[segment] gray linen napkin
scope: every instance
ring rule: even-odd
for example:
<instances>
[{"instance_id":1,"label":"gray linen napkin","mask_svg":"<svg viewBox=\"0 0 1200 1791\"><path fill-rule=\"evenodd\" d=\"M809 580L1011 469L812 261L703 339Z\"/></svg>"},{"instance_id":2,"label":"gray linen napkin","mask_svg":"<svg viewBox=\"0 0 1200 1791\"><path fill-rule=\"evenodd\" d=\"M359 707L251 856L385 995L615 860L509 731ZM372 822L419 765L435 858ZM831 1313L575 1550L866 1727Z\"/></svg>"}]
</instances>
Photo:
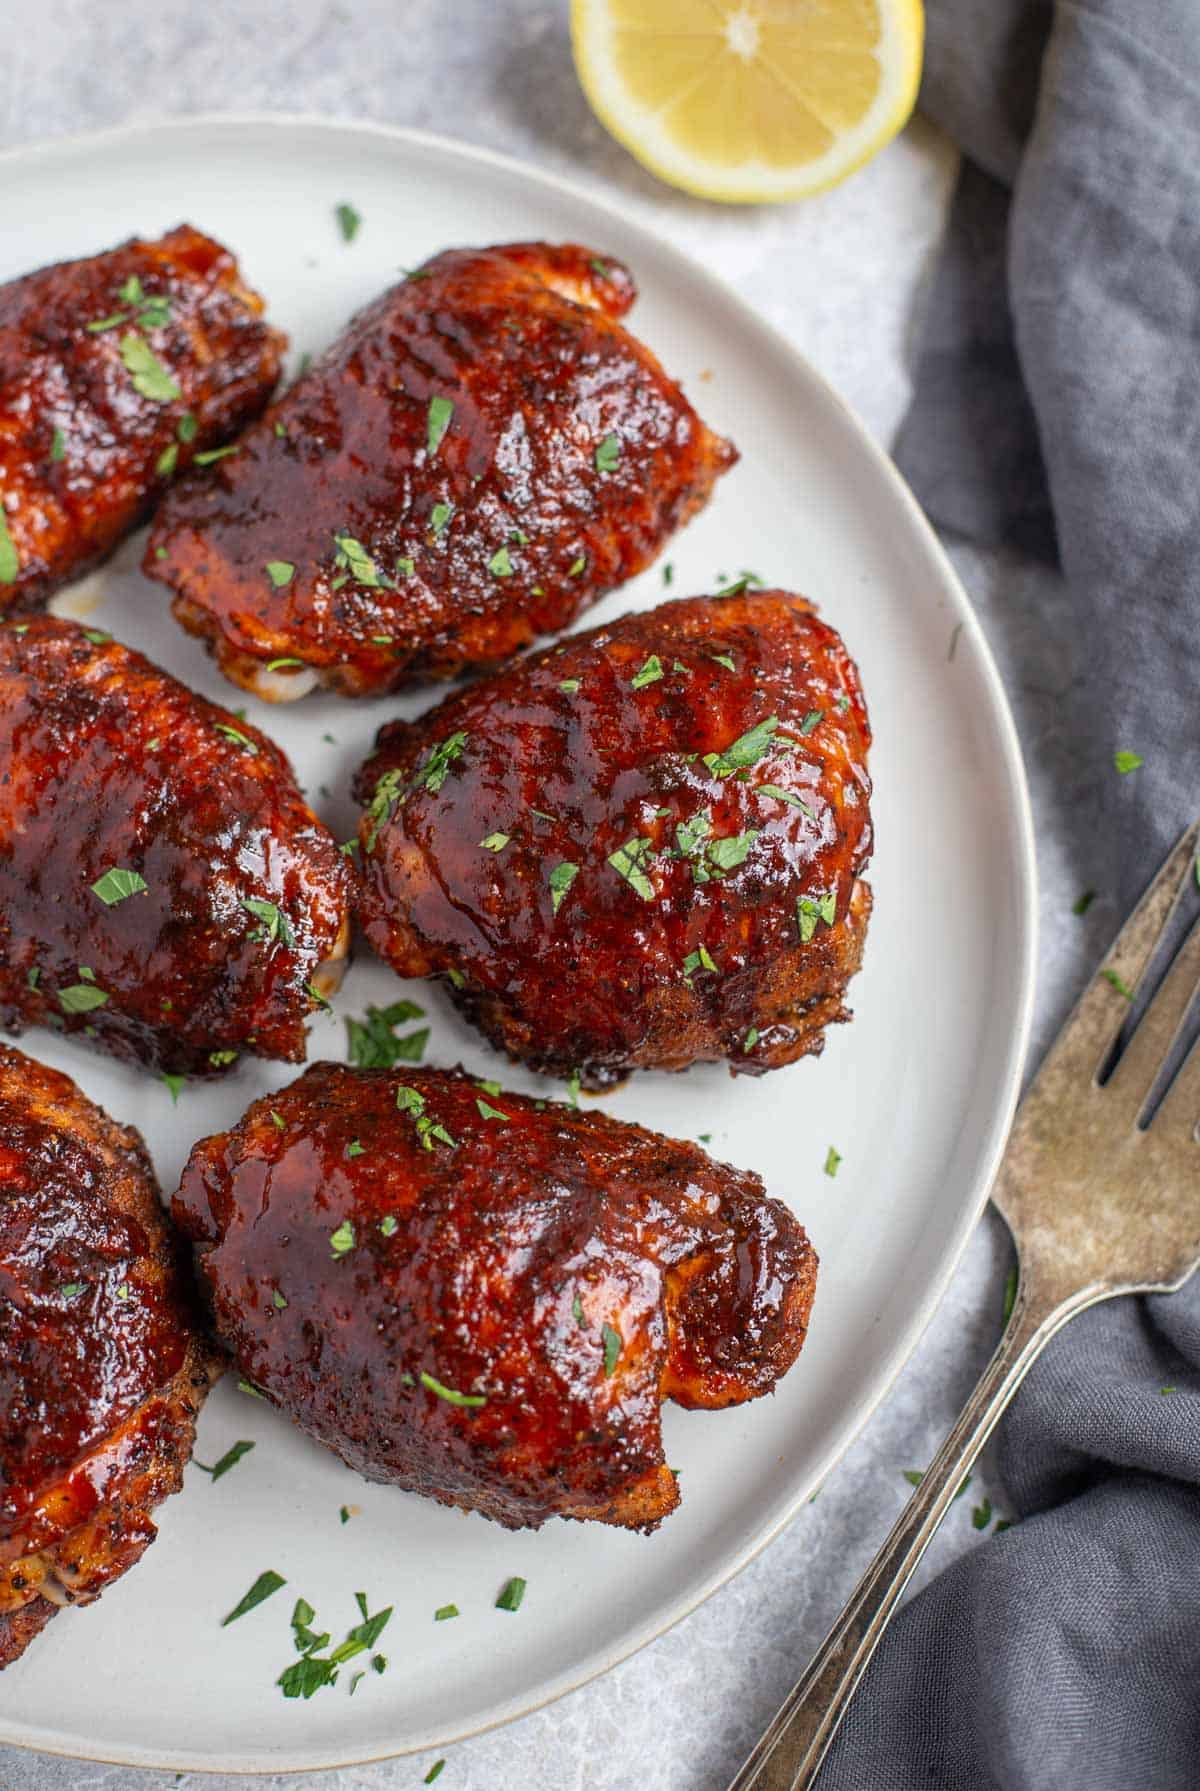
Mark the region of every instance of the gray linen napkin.
<instances>
[{"instance_id":1,"label":"gray linen napkin","mask_svg":"<svg viewBox=\"0 0 1200 1791\"><path fill-rule=\"evenodd\" d=\"M927 0L929 40L922 106L959 141L967 157L933 294L912 407L898 441L898 460L935 522L952 533L1061 558L1087 663L1077 711L1091 723L1079 749L1096 753L1091 860L1080 871L1128 908L1200 800L1200 0ZM830 1756L821 1784L842 1791L1200 1791L1200 1276L1175 1296L1107 1304L1075 1320L1029 1377L1000 1433L1000 1468L1016 1525L959 1561L905 1608L889 1631ZM1142 768L1120 775L1114 753L1139 753Z\"/></svg>"}]
</instances>

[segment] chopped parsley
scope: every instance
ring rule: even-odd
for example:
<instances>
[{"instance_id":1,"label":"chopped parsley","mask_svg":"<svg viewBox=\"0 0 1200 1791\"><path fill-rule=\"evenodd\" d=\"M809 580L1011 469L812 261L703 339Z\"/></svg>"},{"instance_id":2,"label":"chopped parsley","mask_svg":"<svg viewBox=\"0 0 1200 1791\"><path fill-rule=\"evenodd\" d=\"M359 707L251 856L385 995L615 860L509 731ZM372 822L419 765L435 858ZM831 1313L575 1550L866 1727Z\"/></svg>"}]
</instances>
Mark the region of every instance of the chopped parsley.
<instances>
[{"instance_id":1,"label":"chopped parsley","mask_svg":"<svg viewBox=\"0 0 1200 1791\"><path fill-rule=\"evenodd\" d=\"M173 1105L177 1104L179 1096L187 1080L185 1075L162 1072L160 1079L167 1088L171 1095Z\"/></svg>"},{"instance_id":2,"label":"chopped parsley","mask_svg":"<svg viewBox=\"0 0 1200 1791\"><path fill-rule=\"evenodd\" d=\"M241 1440L234 1443L218 1460L213 1466L209 1467L193 1458L193 1463L211 1476L214 1482L234 1467L247 1454L255 1448L255 1442L246 1440Z\"/></svg>"},{"instance_id":3,"label":"chopped parsley","mask_svg":"<svg viewBox=\"0 0 1200 1791\"><path fill-rule=\"evenodd\" d=\"M491 558L488 563L488 571L495 577L499 578L513 576L514 569L507 546L502 546Z\"/></svg>"},{"instance_id":4,"label":"chopped parsley","mask_svg":"<svg viewBox=\"0 0 1200 1791\"><path fill-rule=\"evenodd\" d=\"M831 1178L836 1177L838 1169L843 1159L840 1153L831 1145L828 1149L824 1164L824 1174Z\"/></svg>"},{"instance_id":5,"label":"chopped parsley","mask_svg":"<svg viewBox=\"0 0 1200 1791\"><path fill-rule=\"evenodd\" d=\"M760 1037L759 1029L755 1027L751 1027L747 1033L742 1045L742 1050L744 1054L748 1054L758 1042Z\"/></svg>"},{"instance_id":6,"label":"chopped parsley","mask_svg":"<svg viewBox=\"0 0 1200 1791\"><path fill-rule=\"evenodd\" d=\"M485 1120L498 1120L506 1123L510 1121L510 1116L491 1105L481 1097L476 1096L476 1105L481 1118Z\"/></svg>"},{"instance_id":7,"label":"chopped parsley","mask_svg":"<svg viewBox=\"0 0 1200 1791\"><path fill-rule=\"evenodd\" d=\"M236 728L229 724L214 723L215 730L224 737L252 755L256 755L259 749L257 744Z\"/></svg>"},{"instance_id":8,"label":"chopped parsley","mask_svg":"<svg viewBox=\"0 0 1200 1791\"><path fill-rule=\"evenodd\" d=\"M724 667L732 672L736 670L736 664L731 654L714 652L707 655L710 659Z\"/></svg>"},{"instance_id":9,"label":"chopped parsley","mask_svg":"<svg viewBox=\"0 0 1200 1791\"><path fill-rule=\"evenodd\" d=\"M662 568L662 579L663 585L669 587L672 583L674 575L674 568L672 562L665 562Z\"/></svg>"},{"instance_id":10,"label":"chopped parsley","mask_svg":"<svg viewBox=\"0 0 1200 1791\"><path fill-rule=\"evenodd\" d=\"M621 446L618 436L609 432L596 447L594 457L595 469L602 474L610 474L616 471L621 457Z\"/></svg>"},{"instance_id":11,"label":"chopped parsley","mask_svg":"<svg viewBox=\"0 0 1200 1791\"><path fill-rule=\"evenodd\" d=\"M580 688L581 680L577 678L569 678L561 681L558 687L564 694L574 695Z\"/></svg>"},{"instance_id":12,"label":"chopped parsley","mask_svg":"<svg viewBox=\"0 0 1200 1791\"><path fill-rule=\"evenodd\" d=\"M301 1656L281 1673L277 1681L285 1697L309 1699L321 1686L336 1684L340 1667L347 1661L372 1650L391 1617L393 1606L369 1615L365 1594L357 1593L355 1598L363 1620L349 1630L344 1640L324 1657L316 1651L329 1645L329 1633L315 1634L311 1627L315 1619L313 1608L304 1600L297 1601L291 1620L295 1645ZM386 1666L385 1658L379 1655L372 1662L376 1672L382 1672ZM363 1675L357 1672L350 1678L351 1694Z\"/></svg>"},{"instance_id":13,"label":"chopped parsley","mask_svg":"<svg viewBox=\"0 0 1200 1791\"><path fill-rule=\"evenodd\" d=\"M486 1395L466 1394L445 1385L422 1369L419 1375L420 1382L426 1389L448 1403L459 1407L476 1408L485 1406L487 1402Z\"/></svg>"},{"instance_id":14,"label":"chopped parsley","mask_svg":"<svg viewBox=\"0 0 1200 1791\"><path fill-rule=\"evenodd\" d=\"M287 1583L285 1578L272 1570L265 1570L256 1580L239 1602L221 1621L221 1627L227 1626L247 1613L276 1592Z\"/></svg>"},{"instance_id":15,"label":"chopped parsley","mask_svg":"<svg viewBox=\"0 0 1200 1791\"><path fill-rule=\"evenodd\" d=\"M118 350L136 392L150 401L160 403L170 403L182 398L181 388L154 353L144 338L131 331L121 338Z\"/></svg>"},{"instance_id":16,"label":"chopped parsley","mask_svg":"<svg viewBox=\"0 0 1200 1791\"><path fill-rule=\"evenodd\" d=\"M521 1606L527 1587L526 1578L515 1576L508 1580L495 1601L495 1608L503 1611L515 1613Z\"/></svg>"},{"instance_id":17,"label":"chopped parsley","mask_svg":"<svg viewBox=\"0 0 1200 1791\"><path fill-rule=\"evenodd\" d=\"M354 1227L350 1220L344 1220L330 1235L331 1252L334 1259L341 1259L355 1248L356 1242Z\"/></svg>"},{"instance_id":18,"label":"chopped parsley","mask_svg":"<svg viewBox=\"0 0 1200 1791\"><path fill-rule=\"evenodd\" d=\"M755 793L777 800L801 810L811 819L815 819L814 811L800 796L779 786L770 784L755 785Z\"/></svg>"},{"instance_id":19,"label":"chopped parsley","mask_svg":"<svg viewBox=\"0 0 1200 1791\"><path fill-rule=\"evenodd\" d=\"M272 586L276 589L281 589L287 586L294 577L296 568L294 564L280 560L273 560L265 563L265 569Z\"/></svg>"},{"instance_id":20,"label":"chopped parsley","mask_svg":"<svg viewBox=\"0 0 1200 1791\"><path fill-rule=\"evenodd\" d=\"M266 670L272 672L283 669L293 669L302 667L304 662L298 658L285 656L267 661ZM320 786L322 795L330 794L323 784Z\"/></svg>"},{"instance_id":21,"label":"chopped parsley","mask_svg":"<svg viewBox=\"0 0 1200 1791\"><path fill-rule=\"evenodd\" d=\"M438 1608L434 1614L434 1621L439 1622L450 1620L459 1616L460 1612L456 1604L451 1603Z\"/></svg>"},{"instance_id":22,"label":"chopped parsley","mask_svg":"<svg viewBox=\"0 0 1200 1791\"><path fill-rule=\"evenodd\" d=\"M441 1774L447 1764L443 1757L433 1763L422 1782L426 1785L432 1785Z\"/></svg>"},{"instance_id":23,"label":"chopped parsley","mask_svg":"<svg viewBox=\"0 0 1200 1791\"><path fill-rule=\"evenodd\" d=\"M366 815L371 823L365 843L365 850L369 852L374 849L380 830L397 806L402 804L415 789L424 788L435 794L440 790L450 769L464 748L468 737L466 732L458 731L436 745L405 786L402 773L398 770L388 771L378 781Z\"/></svg>"},{"instance_id":24,"label":"chopped parsley","mask_svg":"<svg viewBox=\"0 0 1200 1791\"><path fill-rule=\"evenodd\" d=\"M807 713L800 727L799 731L802 736L810 736L825 716L823 710L813 709Z\"/></svg>"},{"instance_id":25,"label":"chopped parsley","mask_svg":"<svg viewBox=\"0 0 1200 1791\"><path fill-rule=\"evenodd\" d=\"M398 1228L398 1222L394 1215L388 1214L381 1220L378 1228L381 1234L387 1237L394 1235Z\"/></svg>"},{"instance_id":26,"label":"chopped parsley","mask_svg":"<svg viewBox=\"0 0 1200 1791\"><path fill-rule=\"evenodd\" d=\"M1125 982L1113 968L1104 968L1101 974L1119 994L1127 1001L1133 1002L1133 993Z\"/></svg>"},{"instance_id":27,"label":"chopped parsley","mask_svg":"<svg viewBox=\"0 0 1200 1791\"><path fill-rule=\"evenodd\" d=\"M240 444L233 443L212 449L199 452L194 456L194 465L203 468L215 463L220 460L240 452Z\"/></svg>"},{"instance_id":28,"label":"chopped parsley","mask_svg":"<svg viewBox=\"0 0 1200 1791\"><path fill-rule=\"evenodd\" d=\"M814 936L818 922L822 920L827 927L832 926L836 918L836 891L830 891L815 900L809 897L798 897L796 906L797 922L802 943L808 943Z\"/></svg>"},{"instance_id":29,"label":"chopped parsley","mask_svg":"<svg viewBox=\"0 0 1200 1791\"><path fill-rule=\"evenodd\" d=\"M65 457L65 435L60 427L55 427L53 434L49 457L52 463L61 463Z\"/></svg>"},{"instance_id":30,"label":"chopped parsley","mask_svg":"<svg viewBox=\"0 0 1200 1791\"><path fill-rule=\"evenodd\" d=\"M82 1282L72 1282L63 1285L59 1290L62 1296L68 1298L74 1298L84 1291L86 1283Z\"/></svg>"},{"instance_id":31,"label":"chopped parsley","mask_svg":"<svg viewBox=\"0 0 1200 1791\"><path fill-rule=\"evenodd\" d=\"M1088 889L1082 893L1072 906L1072 913L1076 916L1082 916L1086 914L1096 897L1097 892L1093 889Z\"/></svg>"},{"instance_id":32,"label":"chopped parsley","mask_svg":"<svg viewBox=\"0 0 1200 1791\"><path fill-rule=\"evenodd\" d=\"M552 912L557 913L579 871L578 865L564 861L554 867L549 874L549 886L551 894Z\"/></svg>"},{"instance_id":33,"label":"chopped parsley","mask_svg":"<svg viewBox=\"0 0 1200 1791\"><path fill-rule=\"evenodd\" d=\"M479 843L482 848L498 854L510 843L511 835L501 832L493 832L483 838Z\"/></svg>"},{"instance_id":34,"label":"chopped parsley","mask_svg":"<svg viewBox=\"0 0 1200 1791\"><path fill-rule=\"evenodd\" d=\"M1011 1316L1017 1296L1019 1275L1015 1265L1009 1272L1006 1278L1002 1322L1006 1327Z\"/></svg>"},{"instance_id":35,"label":"chopped parsley","mask_svg":"<svg viewBox=\"0 0 1200 1791\"><path fill-rule=\"evenodd\" d=\"M399 1061L420 1062L429 1034L428 1027L402 1037L396 1037L395 1028L411 1020L424 1018L424 1010L416 1003L402 999L384 1009L369 1005L363 1020L346 1017L348 1049L351 1063L360 1068L389 1068Z\"/></svg>"},{"instance_id":36,"label":"chopped parsley","mask_svg":"<svg viewBox=\"0 0 1200 1791\"><path fill-rule=\"evenodd\" d=\"M20 568L20 560L9 530L8 521L2 493L0 493L0 584L11 583L16 581Z\"/></svg>"},{"instance_id":37,"label":"chopped parsley","mask_svg":"<svg viewBox=\"0 0 1200 1791\"><path fill-rule=\"evenodd\" d=\"M148 886L138 872L119 867L112 867L90 886L94 894L109 907L115 905L131 896L148 891Z\"/></svg>"},{"instance_id":38,"label":"chopped parsley","mask_svg":"<svg viewBox=\"0 0 1200 1791\"><path fill-rule=\"evenodd\" d=\"M383 581L375 561L363 544L351 535L342 533L334 536L338 551L334 561L336 565L348 568L350 574L358 583L375 588L382 587Z\"/></svg>"},{"instance_id":39,"label":"chopped parsley","mask_svg":"<svg viewBox=\"0 0 1200 1791\"><path fill-rule=\"evenodd\" d=\"M365 1153L365 1148L359 1139L355 1138L347 1145L345 1153L347 1159L352 1160Z\"/></svg>"},{"instance_id":40,"label":"chopped parsley","mask_svg":"<svg viewBox=\"0 0 1200 1791\"><path fill-rule=\"evenodd\" d=\"M64 1012L71 1014L80 1014L95 1010L106 1003L109 998L106 992L95 986L93 982L83 982L61 989L58 993L58 1000Z\"/></svg>"},{"instance_id":41,"label":"chopped parsley","mask_svg":"<svg viewBox=\"0 0 1200 1791\"><path fill-rule=\"evenodd\" d=\"M1119 774L1126 775L1142 767L1144 760L1142 756L1132 751L1122 750L1114 753L1114 765Z\"/></svg>"},{"instance_id":42,"label":"chopped parsley","mask_svg":"<svg viewBox=\"0 0 1200 1791\"><path fill-rule=\"evenodd\" d=\"M718 876L743 863L758 835L759 829L749 829L735 836L725 836L707 842L707 858L713 873Z\"/></svg>"},{"instance_id":43,"label":"chopped parsley","mask_svg":"<svg viewBox=\"0 0 1200 1791\"><path fill-rule=\"evenodd\" d=\"M250 897L242 899L241 905L250 914L262 923L261 927L253 930L249 936L252 941L260 940L266 943L280 942L287 949L294 949L296 942L294 933L286 917L276 904L263 898Z\"/></svg>"},{"instance_id":44,"label":"chopped parsley","mask_svg":"<svg viewBox=\"0 0 1200 1791\"><path fill-rule=\"evenodd\" d=\"M634 676L631 681L632 688L639 690L663 678L664 672L660 658L656 655L650 655L640 669Z\"/></svg>"},{"instance_id":45,"label":"chopped parsley","mask_svg":"<svg viewBox=\"0 0 1200 1791\"><path fill-rule=\"evenodd\" d=\"M585 555L578 555L568 570L567 577L572 578L580 576L585 572L587 565L587 560Z\"/></svg>"},{"instance_id":46,"label":"chopped parsley","mask_svg":"<svg viewBox=\"0 0 1200 1791\"><path fill-rule=\"evenodd\" d=\"M768 753L779 725L778 717L772 716L764 719L734 741L723 751L704 755L703 762L714 776L723 779L740 769L751 766Z\"/></svg>"},{"instance_id":47,"label":"chopped parsley","mask_svg":"<svg viewBox=\"0 0 1200 1791\"><path fill-rule=\"evenodd\" d=\"M422 1148L432 1152L435 1140L450 1148L457 1148L456 1142L443 1125L435 1121L425 1112L426 1104L425 1097L411 1086L399 1085L396 1092L396 1106L399 1111L411 1113Z\"/></svg>"},{"instance_id":48,"label":"chopped parsley","mask_svg":"<svg viewBox=\"0 0 1200 1791\"><path fill-rule=\"evenodd\" d=\"M608 857L607 861L643 900L652 900L656 897L654 887L647 873L647 867L652 857L652 840L634 835Z\"/></svg>"},{"instance_id":49,"label":"chopped parsley","mask_svg":"<svg viewBox=\"0 0 1200 1791\"><path fill-rule=\"evenodd\" d=\"M430 523L434 537L442 535L452 515L452 507L448 503L438 502L431 508Z\"/></svg>"},{"instance_id":50,"label":"chopped parsley","mask_svg":"<svg viewBox=\"0 0 1200 1791\"><path fill-rule=\"evenodd\" d=\"M604 1373L606 1378L611 1378L615 1372L623 1347L623 1340L619 1331L606 1322L602 1327L602 1335L604 1359Z\"/></svg>"},{"instance_id":51,"label":"chopped parsley","mask_svg":"<svg viewBox=\"0 0 1200 1791\"><path fill-rule=\"evenodd\" d=\"M702 943L697 950L688 954L683 963L683 974L685 981L691 982L692 976L702 971L719 975L719 968Z\"/></svg>"},{"instance_id":52,"label":"chopped parsley","mask_svg":"<svg viewBox=\"0 0 1200 1791\"><path fill-rule=\"evenodd\" d=\"M279 1311L286 1310L289 1303L285 1295L277 1288L272 1291L272 1305L275 1310Z\"/></svg>"},{"instance_id":53,"label":"chopped parsley","mask_svg":"<svg viewBox=\"0 0 1200 1791\"><path fill-rule=\"evenodd\" d=\"M436 455L441 443L447 432L454 414L454 404L443 396L438 395L430 398L427 416L427 453L430 458Z\"/></svg>"},{"instance_id":54,"label":"chopped parsley","mask_svg":"<svg viewBox=\"0 0 1200 1791\"><path fill-rule=\"evenodd\" d=\"M335 215L343 240L348 244L354 241L362 222L361 215L355 207L348 202L342 202L335 207Z\"/></svg>"},{"instance_id":55,"label":"chopped parsley","mask_svg":"<svg viewBox=\"0 0 1200 1791\"><path fill-rule=\"evenodd\" d=\"M975 1530L980 1531L985 1530L991 1521L993 1514L993 1508L989 1499L985 1497L981 1504L974 1506L972 1510L972 1523Z\"/></svg>"},{"instance_id":56,"label":"chopped parsley","mask_svg":"<svg viewBox=\"0 0 1200 1791\"><path fill-rule=\"evenodd\" d=\"M238 1060L238 1050L230 1048L209 1051L208 1062L211 1066L219 1068L229 1066Z\"/></svg>"}]
</instances>

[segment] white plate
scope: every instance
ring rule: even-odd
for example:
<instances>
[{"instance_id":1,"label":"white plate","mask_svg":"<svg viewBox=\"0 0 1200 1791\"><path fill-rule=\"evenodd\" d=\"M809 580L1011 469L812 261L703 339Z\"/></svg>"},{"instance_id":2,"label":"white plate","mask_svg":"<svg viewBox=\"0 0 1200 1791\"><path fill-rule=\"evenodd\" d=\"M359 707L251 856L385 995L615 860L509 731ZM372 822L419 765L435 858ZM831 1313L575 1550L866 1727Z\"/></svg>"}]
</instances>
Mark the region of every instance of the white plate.
<instances>
[{"instance_id":1,"label":"white plate","mask_svg":"<svg viewBox=\"0 0 1200 1791\"><path fill-rule=\"evenodd\" d=\"M146 1559L89 1611L63 1614L0 1681L0 1740L136 1766L270 1772L349 1764L438 1744L523 1713L609 1667L677 1620L745 1563L809 1496L893 1379L929 1317L985 1198L1014 1104L1030 1009L1035 926L1031 825L1015 732L978 624L932 534L890 464L804 360L704 269L576 189L499 157L415 134L305 120L199 120L60 143L0 156L5 212L0 279L189 220L231 245L299 351L321 347L398 270L449 244L574 238L629 261L642 289L631 323L744 456L709 508L670 548L676 595L704 591L743 566L815 597L859 660L875 730L876 906L850 1026L833 1029L824 1057L750 1082L710 1066L679 1077L643 1076L605 1101L609 1111L685 1137L711 1132L716 1155L754 1170L805 1219L823 1262L806 1352L774 1398L721 1414L665 1412L669 1460L682 1471L683 1507L651 1538L561 1522L521 1535L360 1480L227 1380L202 1414L198 1455L210 1462L237 1438L255 1439L256 1450L216 1484L192 1467ZM351 829L347 779L385 716L419 711L429 698L354 705L323 697L272 711L224 685L198 644L172 624L163 592L139 577L140 540L55 606L104 626L210 697L242 705L281 743L339 838ZM168 1193L194 1138L232 1122L253 1097L292 1078L284 1066L249 1065L218 1088L186 1090L175 1108L164 1085L37 1031L24 1044L146 1135ZM273 1680L292 1657L287 1616L301 1594L338 1639L354 1621L357 1589L396 1612L380 1645L393 1664L348 1696L347 1677L308 1702L284 1701ZM481 1045L435 989L413 988L432 1016L431 1060L534 1087ZM340 1017L401 989L377 963L359 961L337 1003ZM225 1631L217 1622L265 1567L286 1575L288 1588ZM584 618L584 626L664 597L655 568ZM309 1055L343 1056L341 1017L313 1025ZM341 244L331 214L350 199L365 219L354 245ZM498 1588L514 1573L529 1581L518 1615L493 1609ZM844 1155L836 1181L822 1171L831 1144ZM433 1609L452 1601L462 1617L435 1625Z\"/></svg>"}]
</instances>

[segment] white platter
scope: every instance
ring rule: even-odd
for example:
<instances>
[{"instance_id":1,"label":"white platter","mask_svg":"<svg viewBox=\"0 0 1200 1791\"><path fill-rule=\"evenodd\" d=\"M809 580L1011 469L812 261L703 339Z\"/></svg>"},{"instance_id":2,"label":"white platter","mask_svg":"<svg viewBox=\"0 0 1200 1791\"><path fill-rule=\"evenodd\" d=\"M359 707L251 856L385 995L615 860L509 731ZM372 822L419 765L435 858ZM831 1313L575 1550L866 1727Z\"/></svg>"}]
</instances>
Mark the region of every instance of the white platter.
<instances>
[{"instance_id":1,"label":"white platter","mask_svg":"<svg viewBox=\"0 0 1200 1791\"><path fill-rule=\"evenodd\" d=\"M230 244L298 352L319 347L399 269L444 246L538 237L579 240L630 262L643 294L630 322L743 454L708 510L670 548L676 596L709 589L744 566L815 597L860 663L875 730L876 908L850 1026L835 1029L823 1057L751 1083L711 1067L680 1077L645 1076L606 1099L608 1110L684 1137L710 1132L715 1155L755 1170L804 1217L823 1261L806 1352L774 1398L725 1414L665 1413L669 1460L682 1471L683 1507L651 1538L560 1522L520 1536L359 1479L227 1380L202 1414L198 1457L209 1462L240 1437L257 1448L216 1484L192 1466L145 1560L89 1611L61 1615L0 1682L0 1741L136 1766L260 1772L346 1765L442 1743L525 1712L618 1662L719 1587L788 1520L851 1440L898 1371L930 1316L984 1200L1014 1105L1030 1013L1035 935L1031 825L1015 731L980 629L935 539L889 462L804 360L707 271L571 186L474 149L399 131L279 118L195 120L48 145L1 156L0 280L188 220ZM109 629L202 692L241 706L280 741L339 839L351 830L348 780L383 718L424 708L428 697L354 705L323 697L272 711L224 685L199 646L171 622L164 593L137 574L141 540L54 606ZM23 1043L145 1134L168 1193L194 1138L232 1122L252 1098L295 1074L282 1066L248 1065L220 1087L182 1093L35 1031ZM357 1589L396 1612L380 1645L393 1664L347 1696L348 1676L307 1702L285 1701L273 1681L292 1656L287 1616L302 1594L337 1638L356 1620ZM411 989L432 1017L430 1059L533 1088L480 1044L436 990ZM309 1056L344 1056L342 1017L402 992L380 965L360 958L330 1016L313 1023ZM218 1621L265 1567L286 1575L287 1589L227 1630ZM655 568L596 609L583 625L663 599ZM332 210L349 199L365 218L353 246L339 240ZM498 1588L514 1573L529 1581L518 1615L493 1609ZM831 1144L845 1159L835 1180L822 1173ZM453 1601L462 1617L435 1625L434 1608Z\"/></svg>"}]
</instances>

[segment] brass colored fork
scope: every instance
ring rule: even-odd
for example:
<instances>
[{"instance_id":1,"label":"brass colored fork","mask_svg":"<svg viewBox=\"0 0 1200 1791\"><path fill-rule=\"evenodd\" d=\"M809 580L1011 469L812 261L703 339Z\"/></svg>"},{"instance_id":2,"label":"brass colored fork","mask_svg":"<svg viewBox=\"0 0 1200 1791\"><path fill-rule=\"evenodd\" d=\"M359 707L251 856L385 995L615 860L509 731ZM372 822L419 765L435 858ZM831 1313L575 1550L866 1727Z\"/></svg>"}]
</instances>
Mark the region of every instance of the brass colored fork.
<instances>
[{"instance_id":1,"label":"brass colored fork","mask_svg":"<svg viewBox=\"0 0 1200 1791\"><path fill-rule=\"evenodd\" d=\"M1200 822L1185 833L1123 930L1050 1051L1018 1114L992 1195L1012 1234L1020 1265L1017 1297L1001 1342L955 1425L813 1661L734 1780L729 1791L807 1791L813 1784L837 1727L910 1578L966 1475L1025 1375L1052 1336L1079 1311L1118 1294L1175 1291L1200 1264L1200 1040L1192 1048L1147 1125L1148 1100L1181 1041L1189 1010L1200 987L1200 924L1197 920L1108 1079L1100 1082L1141 983L1197 865Z\"/></svg>"}]
</instances>

